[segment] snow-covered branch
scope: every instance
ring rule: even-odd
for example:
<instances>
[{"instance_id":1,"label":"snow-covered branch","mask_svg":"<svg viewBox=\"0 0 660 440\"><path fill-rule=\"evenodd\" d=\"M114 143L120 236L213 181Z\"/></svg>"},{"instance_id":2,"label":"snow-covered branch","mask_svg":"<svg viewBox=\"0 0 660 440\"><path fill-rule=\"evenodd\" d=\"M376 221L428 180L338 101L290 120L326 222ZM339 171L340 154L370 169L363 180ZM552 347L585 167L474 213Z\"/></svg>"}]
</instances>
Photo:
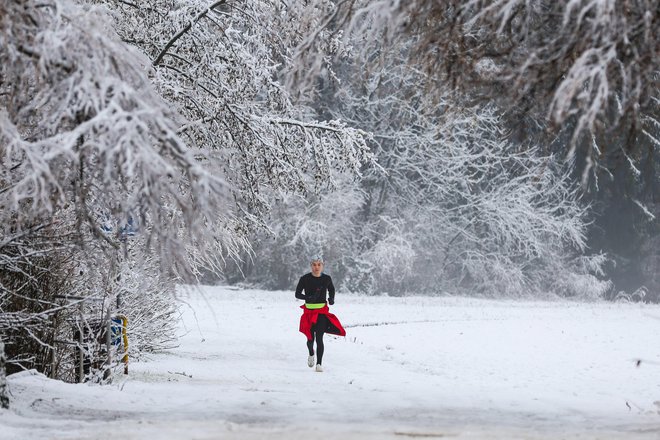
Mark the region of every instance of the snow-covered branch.
<instances>
[{"instance_id":1,"label":"snow-covered branch","mask_svg":"<svg viewBox=\"0 0 660 440\"><path fill-rule=\"evenodd\" d=\"M612 135L627 130L640 134L644 128L642 122L645 114L654 114L653 101L658 99L658 74L660 67L659 9L657 1L591 0L556 1L538 0L487 0L453 1L416 0L404 2L397 0L362 1L355 0L329 9L327 14L345 17L342 22L326 23L326 32L344 30L347 41L361 41L352 49L372 56L363 56L367 68L376 68L386 57L398 57L398 42L409 42L406 62L430 73L424 83L430 93L444 93L438 83L450 84L456 90L482 102L495 102L515 115L522 114L545 120L558 131L569 129L573 134L571 142L566 147L566 156L571 157L583 134ZM325 74L315 49L319 47L304 39L299 51L298 76L312 80ZM635 135L625 141L626 149L636 149ZM600 157L588 151L588 145L585 150L595 162ZM317 30L308 34L311 38L319 34ZM326 6L325 1L318 1L319 8ZM657 131L651 137L657 140Z\"/></svg>"}]
</instances>

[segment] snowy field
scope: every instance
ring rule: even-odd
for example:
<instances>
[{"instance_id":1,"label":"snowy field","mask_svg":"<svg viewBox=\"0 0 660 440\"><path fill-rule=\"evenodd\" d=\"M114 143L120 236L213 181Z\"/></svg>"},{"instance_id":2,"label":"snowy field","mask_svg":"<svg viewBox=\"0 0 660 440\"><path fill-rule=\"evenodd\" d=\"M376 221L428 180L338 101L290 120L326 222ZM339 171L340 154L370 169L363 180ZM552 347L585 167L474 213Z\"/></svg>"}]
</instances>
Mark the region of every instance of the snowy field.
<instances>
[{"instance_id":1,"label":"snowy field","mask_svg":"<svg viewBox=\"0 0 660 440\"><path fill-rule=\"evenodd\" d=\"M130 365L131 374L107 386L59 383L29 371L9 376L12 410L0 412L0 439L152 439L404 439L408 438L509 439L660 439L660 307L639 305L493 301L461 298L403 298L346 296L339 293L333 311L347 327L347 338L326 336L325 372L317 373L308 368L304 335L297 332L301 305L291 292L270 292L211 287L181 293L183 316L179 348Z\"/></svg>"}]
</instances>

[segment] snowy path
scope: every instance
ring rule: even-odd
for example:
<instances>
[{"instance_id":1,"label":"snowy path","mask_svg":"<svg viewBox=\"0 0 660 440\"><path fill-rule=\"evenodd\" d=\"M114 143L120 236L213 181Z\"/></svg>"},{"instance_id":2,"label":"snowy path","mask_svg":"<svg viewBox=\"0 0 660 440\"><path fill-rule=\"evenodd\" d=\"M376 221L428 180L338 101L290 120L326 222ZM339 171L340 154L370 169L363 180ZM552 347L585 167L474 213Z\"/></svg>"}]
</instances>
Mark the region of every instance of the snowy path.
<instances>
[{"instance_id":1,"label":"snowy path","mask_svg":"<svg viewBox=\"0 0 660 440\"><path fill-rule=\"evenodd\" d=\"M238 291L225 288L205 288L203 295L198 292L184 293L184 334L177 349L131 365L131 374L108 387L65 384L27 373L10 376L13 410L0 412L0 439L307 439L330 436L345 439L456 438L463 439L502 438L548 439L569 438L660 439L660 308L630 305L487 301L461 298L366 298L338 295L334 311L348 328L347 338L326 337L325 373L314 373L307 367L304 337L296 331L300 310L291 292ZM644 361L635 368L636 358Z\"/></svg>"}]
</instances>

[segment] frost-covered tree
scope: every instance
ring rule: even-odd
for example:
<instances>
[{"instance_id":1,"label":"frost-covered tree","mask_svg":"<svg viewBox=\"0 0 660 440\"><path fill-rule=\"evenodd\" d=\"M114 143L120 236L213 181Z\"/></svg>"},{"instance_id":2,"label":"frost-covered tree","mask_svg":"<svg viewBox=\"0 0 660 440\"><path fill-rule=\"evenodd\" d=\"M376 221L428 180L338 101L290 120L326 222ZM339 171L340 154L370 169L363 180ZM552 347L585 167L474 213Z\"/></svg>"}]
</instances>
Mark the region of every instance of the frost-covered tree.
<instances>
[{"instance_id":1,"label":"frost-covered tree","mask_svg":"<svg viewBox=\"0 0 660 440\"><path fill-rule=\"evenodd\" d=\"M617 266L609 270L625 288L636 289L640 284L655 285L659 268L656 248L647 245L657 233L657 148L660 138L658 81L660 77L658 22L658 1L599 1L579 0L571 2L506 0L436 1L416 0L405 2L387 0L365 2L360 0L343 2L317 1L326 10L325 32L336 35L361 54L365 70L377 70L382 64L402 56L402 61L428 74L419 84L428 93L442 97L450 89L471 102L498 106L513 144L537 144L545 154L575 165L575 179L580 181L587 200L595 206L596 215L590 231L589 245L615 256ZM317 56L318 31L309 33L300 45L296 84L304 80L311 84L326 70L324 58Z\"/></svg>"},{"instance_id":2,"label":"frost-covered tree","mask_svg":"<svg viewBox=\"0 0 660 440\"><path fill-rule=\"evenodd\" d=\"M281 191L305 191L328 184L338 169L357 169L367 153L361 132L345 128L343 123L310 121L305 109L294 106L272 76L274 47L264 37L276 38L275 30L253 23L254 14L272 15L266 3L215 2L218 4L142 4L141 9L121 3L127 11L118 30L123 39L141 43L150 59L115 38L98 8L83 12L71 3L31 4L22 5L8 4L3 12L2 93L6 107L1 116L0 132L7 190L3 192L4 208L17 213L21 219L49 212L66 203L72 203L79 223L98 231L108 216L121 223L130 217L164 257L184 255L183 248L196 236L195 248L221 246L220 254L235 252L242 244L242 225L269 203L260 196L262 186ZM233 211L233 198L239 197L245 212L239 215ZM144 69L150 69L153 82L170 107L153 89ZM182 265L187 259L171 258L172 266ZM270 30L263 37L261 28Z\"/></svg>"},{"instance_id":3,"label":"frost-covered tree","mask_svg":"<svg viewBox=\"0 0 660 440\"><path fill-rule=\"evenodd\" d=\"M76 271L80 262L102 268L117 248L117 238L104 232L103 227L106 217L122 223L129 216L140 224L141 232L160 255L182 255L187 238L203 232L216 237L221 246L235 246L241 240L232 227L229 216L222 217L210 206L226 199L226 185L203 169L176 133L174 117L151 87L143 71L141 55L113 38L102 16L84 12L69 2L6 2L0 5L0 159L0 201L3 230L2 238L1 327L12 365L32 366L44 370L50 361L56 312L66 306L55 301L55 296L79 293L82 279ZM186 269L178 260L162 260L171 267ZM87 252L90 238L98 244L93 252ZM84 290L85 296L101 294Z\"/></svg>"},{"instance_id":4,"label":"frost-covered tree","mask_svg":"<svg viewBox=\"0 0 660 440\"><path fill-rule=\"evenodd\" d=\"M24 331L44 351L53 350L48 338L30 331L24 319L14 320L14 307L26 312L28 320L40 320L39 328L55 338L50 319L63 306L53 301L54 296L81 293L102 300L102 306L84 310L105 319L124 288L148 288L150 295L168 290L159 285L130 284L157 270L165 277L194 275L199 264L216 265L247 247L247 230L260 222L270 203L262 193L305 192L328 186L343 171L355 171L368 156L362 133L338 121L323 122L313 118L309 110L292 104L271 75L283 54L278 51L276 30L258 25L254 13L269 18L268 3L228 2L178 4L166 2L109 4L110 9L91 4L83 6L68 0L48 0L44 2L4 2L0 4L0 218L4 230L0 241L3 283L0 297L2 332ZM118 263L125 227L131 224L143 249L154 256L146 266L133 259ZM126 293L126 310L138 310L145 305ZM141 315L137 322L146 329L149 315ZM51 228L48 237L40 236L41 225ZM28 309L18 307L24 299L36 307ZM26 350L28 363L35 350ZM130 267L127 274L116 267Z\"/></svg>"},{"instance_id":5,"label":"frost-covered tree","mask_svg":"<svg viewBox=\"0 0 660 440\"><path fill-rule=\"evenodd\" d=\"M5 5L2 17L2 86L3 108L0 112L0 150L3 162L1 181L4 185L1 201L3 212L14 216L17 230L34 218L51 216L62 208L71 207L77 230L90 229L101 240L105 235L101 228L108 217L122 223L130 216L163 257L182 255L184 246L195 236L206 234L210 242L232 250L242 242L231 215L218 213L216 206L225 206L229 191L225 180L209 172L187 147L177 132L175 116L152 88L142 68L147 59L111 36L102 15L83 11L68 2L44 4L11 2ZM182 260L173 258L167 262L180 267ZM117 246L105 239L109 248Z\"/></svg>"},{"instance_id":6,"label":"frost-covered tree","mask_svg":"<svg viewBox=\"0 0 660 440\"><path fill-rule=\"evenodd\" d=\"M9 402L7 390L5 364L6 360L4 350L4 344L0 341L0 408L5 408L5 409L9 407Z\"/></svg>"},{"instance_id":7,"label":"frost-covered tree","mask_svg":"<svg viewBox=\"0 0 660 440\"><path fill-rule=\"evenodd\" d=\"M506 140L507 133L494 107L473 107L451 95L428 94L422 86L426 74L395 60L383 60L377 69L363 70L366 60L349 58L343 65L335 66L335 73L324 77L331 91L322 103L326 112L343 118L374 133L373 150L379 166L364 169L361 182L345 182L340 191L307 201L294 199L273 213L273 238L261 236L256 239L256 271L249 273L250 265L243 269L252 281L268 281L270 287L285 288L293 283L310 255L323 250L329 266L344 288L362 292L416 293L467 292L516 295L552 291L565 296L601 296L610 283L598 281L603 257L584 257L587 209L580 204L577 189L570 181L567 169L556 159L531 146L520 147Z\"/></svg>"},{"instance_id":8,"label":"frost-covered tree","mask_svg":"<svg viewBox=\"0 0 660 440\"><path fill-rule=\"evenodd\" d=\"M115 27L123 40L140 48L149 58L153 73L152 81L159 92L183 118L177 132L195 152L204 156L203 162L213 161L216 165L215 171L229 182L248 217L266 212L271 202L262 190L303 193L330 186L342 171L357 171L368 154L363 131L349 128L339 120L319 121L313 110L293 102L288 91L278 82L277 71L288 63L290 47L287 43L301 19L295 6L289 7L286 2L268 0L252 1L227 0L223 1L192 1L151 0L143 2L105 2L116 14Z\"/></svg>"},{"instance_id":9,"label":"frost-covered tree","mask_svg":"<svg viewBox=\"0 0 660 440\"><path fill-rule=\"evenodd\" d=\"M584 144L594 163L607 145L602 145L599 150L591 150L590 134L629 132L623 144L628 152L636 149L637 136L649 137L655 144L659 144L657 106L660 75L660 11L657 0L554 1L550 0L485 0L453 1L415 0L404 2L396 0L329 2L320 0L330 18L325 23L331 31L341 29L354 39L362 38L358 50L370 51L377 46L380 53L368 59L369 65L377 64L384 57L396 55L397 41L406 40L413 44L407 53L408 61L429 73L426 84L432 94L438 82L447 83L475 98L497 102L506 108L517 107L516 116L529 113L556 128L567 128L574 135L566 146L571 156L580 136L587 133ZM304 61L299 68L318 72L318 58L314 50L317 32L309 34L299 53Z\"/></svg>"},{"instance_id":10,"label":"frost-covered tree","mask_svg":"<svg viewBox=\"0 0 660 440\"><path fill-rule=\"evenodd\" d=\"M357 215L363 207L365 195L353 181L341 181L336 191L306 197L296 196L285 196L271 211L268 230L257 231L251 238L252 252L244 256L240 264L228 269L228 282L248 281L268 289L290 289L301 275L301 271L308 270L310 256L322 254L328 263L327 267L343 287L350 286L356 291L357 283L348 281L349 272L359 271L361 250L360 243L364 229ZM366 294L367 289L361 291Z\"/></svg>"}]
</instances>

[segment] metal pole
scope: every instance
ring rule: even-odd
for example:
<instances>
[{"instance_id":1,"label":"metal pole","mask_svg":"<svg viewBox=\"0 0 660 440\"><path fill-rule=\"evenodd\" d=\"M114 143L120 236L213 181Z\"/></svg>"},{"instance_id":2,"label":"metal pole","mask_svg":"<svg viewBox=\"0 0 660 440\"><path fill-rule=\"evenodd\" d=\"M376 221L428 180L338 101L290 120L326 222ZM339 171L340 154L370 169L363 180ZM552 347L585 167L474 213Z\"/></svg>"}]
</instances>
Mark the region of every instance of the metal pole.
<instances>
[{"instance_id":1,"label":"metal pole","mask_svg":"<svg viewBox=\"0 0 660 440\"><path fill-rule=\"evenodd\" d=\"M124 355L122 359L124 363L124 374L127 375L128 373L128 364L129 360L128 349L128 343L129 345L127 333L128 320L129 319L122 315L122 338L124 349Z\"/></svg>"}]
</instances>

